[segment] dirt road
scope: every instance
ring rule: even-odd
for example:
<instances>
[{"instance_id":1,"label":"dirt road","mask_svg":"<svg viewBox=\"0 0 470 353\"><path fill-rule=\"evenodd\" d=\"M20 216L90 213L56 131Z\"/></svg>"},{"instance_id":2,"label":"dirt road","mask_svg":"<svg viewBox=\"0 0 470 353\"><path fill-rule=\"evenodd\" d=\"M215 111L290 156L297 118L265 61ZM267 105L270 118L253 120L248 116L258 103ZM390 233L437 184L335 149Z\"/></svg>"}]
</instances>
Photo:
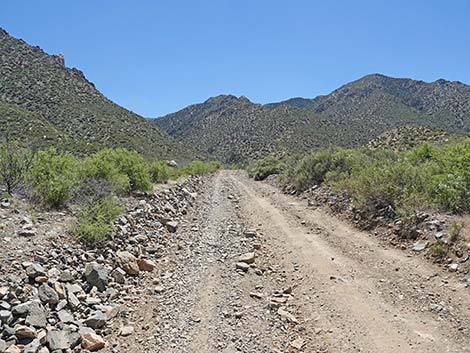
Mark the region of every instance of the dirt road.
<instances>
[{"instance_id":1,"label":"dirt road","mask_svg":"<svg viewBox=\"0 0 470 353\"><path fill-rule=\"evenodd\" d=\"M135 335L120 340L121 352L322 352L470 352L470 290L455 278L440 271L437 267L403 251L390 248L369 234L360 231L318 209L313 210L297 198L284 195L268 184L251 181L242 172L220 171L208 184L195 210L174 236L174 249L158 263L161 270L157 278L149 279L148 290L135 305L128 318L136 327ZM247 272L236 268L240 254L256 252L256 260Z\"/></svg>"}]
</instances>

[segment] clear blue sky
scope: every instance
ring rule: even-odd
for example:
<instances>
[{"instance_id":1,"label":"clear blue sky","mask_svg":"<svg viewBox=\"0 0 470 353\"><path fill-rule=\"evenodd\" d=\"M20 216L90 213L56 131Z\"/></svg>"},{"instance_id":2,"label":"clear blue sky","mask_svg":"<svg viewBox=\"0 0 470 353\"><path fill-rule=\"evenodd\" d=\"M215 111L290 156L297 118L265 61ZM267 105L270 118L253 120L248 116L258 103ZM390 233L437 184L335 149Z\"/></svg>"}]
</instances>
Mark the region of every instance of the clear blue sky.
<instances>
[{"instance_id":1,"label":"clear blue sky","mask_svg":"<svg viewBox=\"0 0 470 353\"><path fill-rule=\"evenodd\" d=\"M234 0L190 1L166 0L78 0L74 1L58 0L1 0L0 25L13 35L41 47L49 53L64 53L67 66L78 67L107 96L119 104L147 117L154 117L178 110L189 104L200 102L211 96L224 93L246 96L253 101L265 103L297 96L311 97L327 93L345 83L367 74L377 72L396 77L408 77L430 81L442 78L470 83L470 1L378 0L320 1Z\"/></svg>"}]
</instances>

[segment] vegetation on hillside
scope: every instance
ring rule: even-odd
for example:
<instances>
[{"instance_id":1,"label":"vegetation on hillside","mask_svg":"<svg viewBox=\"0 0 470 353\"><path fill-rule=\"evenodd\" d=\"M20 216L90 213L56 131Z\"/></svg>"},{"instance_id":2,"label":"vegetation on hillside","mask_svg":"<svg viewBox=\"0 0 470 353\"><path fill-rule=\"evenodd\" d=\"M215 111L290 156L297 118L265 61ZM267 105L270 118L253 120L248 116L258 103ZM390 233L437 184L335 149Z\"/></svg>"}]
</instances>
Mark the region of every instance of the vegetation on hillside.
<instances>
[{"instance_id":1,"label":"vegetation on hillside","mask_svg":"<svg viewBox=\"0 0 470 353\"><path fill-rule=\"evenodd\" d=\"M87 80L81 71L65 67L63 57L47 54L39 48L31 46L21 40L14 38L0 28L0 105L0 136L18 140L25 145L41 148L54 146L71 151L75 154L94 152L104 147L123 147L134 150L146 156L156 158L172 158L188 160L193 159L194 155L191 151L172 139L145 119L117 105L102 95L91 82Z\"/></svg>"},{"instance_id":2,"label":"vegetation on hillside","mask_svg":"<svg viewBox=\"0 0 470 353\"><path fill-rule=\"evenodd\" d=\"M470 114L470 87L461 83L441 80L429 83L407 79L397 79L379 75L369 75L341 87L330 94L312 99L295 98L284 102L266 105L254 104L244 97L224 96L213 97L200 104L192 105L180 111L154 120L155 124L179 140L225 163L246 164L270 154L280 156L286 155L290 156L336 146L351 148L365 145L372 139L379 138L375 143L381 144L388 131L405 126L424 126L437 135L424 133L431 143L434 138L444 137L438 131L466 134L470 132L470 120L464 118ZM424 137L415 139L410 135L410 139L398 141L396 148L403 144L412 147L423 142ZM406 134L402 131L398 132L403 138Z\"/></svg>"},{"instance_id":3,"label":"vegetation on hillside","mask_svg":"<svg viewBox=\"0 0 470 353\"><path fill-rule=\"evenodd\" d=\"M115 149L106 148L83 158L52 148L38 151L34 151L11 144L0 146L0 188L10 194L21 193L29 196L33 205L49 208L62 208L70 205L72 209L77 209L78 218L72 232L81 240L90 244L106 240L112 231L114 222L122 210L118 197L125 196L134 191L148 192L152 190L152 183L159 183L189 175L200 175L214 172L221 167L220 163L212 162L194 161L178 167L172 167L165 161L148 160L136 152L121 148Z\"/></svg>"},{"instance_id":4,"label":"vegetation on hillside","mask_svg":"<svg viewBox=\"0 0 470 353\"><path fill-rule=\"evenodd\" d=\"M403 215L416 210L434 209L452 213L470 212L470 138L465 140L440 146L425 144L415 147L407 151L379 150L372 150L365 148L352 149L334 148L311 153L284 172L287 182L293 183L298 191L305 190L313 186L326 185L337 192L345 194L351 198L355 207L374 213L382 209L388 208L397 215ZM263 163L259 163L259 169L250 173L253 175L263 172Z\"/></svg>"}]
</instances>

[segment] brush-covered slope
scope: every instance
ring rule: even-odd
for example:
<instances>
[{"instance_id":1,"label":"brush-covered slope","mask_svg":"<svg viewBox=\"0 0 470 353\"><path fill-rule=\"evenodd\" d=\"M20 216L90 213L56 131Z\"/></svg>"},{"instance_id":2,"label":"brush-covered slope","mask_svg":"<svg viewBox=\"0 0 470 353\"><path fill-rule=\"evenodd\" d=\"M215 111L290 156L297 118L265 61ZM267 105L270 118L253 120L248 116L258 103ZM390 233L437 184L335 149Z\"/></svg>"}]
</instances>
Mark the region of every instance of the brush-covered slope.
<instances>
[{"instance_id":1,"label":"brush-covered slope","mask_svg":"<svg viewBox=\"0 0 470 353\"><path fill-rule=\"evenodd\" d=\"M41 145L54 144L64 140L70 148L88 149L92 150L105 146L130 148L150 156L167 157L184 157L187 152L182 146L145 119L119 106L102 95L85 77L81 71L73 68L66 68L62 55L48 55L43 51L9 35L6 31L0 29L0 120L2 137L7 136L21 137L23 141L37 143ZM23 127L22 121L28 122Z\"/></svg>"},{"instance_id":2,"label":"brush-covered slope","mask_svg":"<svg viewBox=\"0 0 470 353\"><path fill-rule=\"evenodd\" d=\"M227 162L245 162L269 153L286 153L291 154L302 153L307 150L334 145L353 147L363 145L389 130L408 125L420 125L450 132L465 133L470 132L470 87L459 82L440 80L430 83L408 79L397 79L379 75L369 75L343 86L326 96L320 96L314 99L294 98L283 102L264 105L255 104L243 97L225 96L214 97L201 104L192 105L176 113L154 120L156 124L171 135L206 153Z\"/></svg>"},{"instance_id":3,"label":"brush-covered slope","mask_svg":"<svg viewBox=\"0 0 470 353\"><path fill-rule=\"evenodd\" d=\"M345 85L325 96L320 96L313 99L296 99L268 105L270 109L286 104L304 108L315 112L330 120L344 121L363 120L371 123L380 122L386 117L399 124L404 120L414 120L439 129L454 132L465 133L470 132L470 86L457 81L448 81L441 79L430 83L404 78L393 78L378 74L372 74Z\"/></svg>"},{"instance_id":4,"label":"brush-covered slope","mask_svg":"<svg viewBox=\"0 0 470 353\"><path fill-rule=\"evenodd\" d=\"M396 151L405 151L420 145L427 143L438 145L449 143L451 141L456 141L462 138L462 135L450 134L441 130L436 130L422 126L406 125L385 132L377 137L368 142L367 147L373 150L380 149L390 149Z\"/></svg>"},{"instance_id":5,"label":"brush-covered slope","mask_svg":"<svg viewBox=\"0 0 470 353\"><path fill-rule=\"evenodd\" d=\"M321 121L311 112L288 106L282 106L277 109L269 110L259 104L254 104L244 97L239 98L229 95L222 95L208 99L204 103L192 105L178 112L154 120L155 124L171 135L218 160L228 163L241 163L261 157L271 153L292 153L308 150L323 143L329 143L318 133L323 129ZM312 138L306 138L313 132Z\"/></svg>"}]
</instances>

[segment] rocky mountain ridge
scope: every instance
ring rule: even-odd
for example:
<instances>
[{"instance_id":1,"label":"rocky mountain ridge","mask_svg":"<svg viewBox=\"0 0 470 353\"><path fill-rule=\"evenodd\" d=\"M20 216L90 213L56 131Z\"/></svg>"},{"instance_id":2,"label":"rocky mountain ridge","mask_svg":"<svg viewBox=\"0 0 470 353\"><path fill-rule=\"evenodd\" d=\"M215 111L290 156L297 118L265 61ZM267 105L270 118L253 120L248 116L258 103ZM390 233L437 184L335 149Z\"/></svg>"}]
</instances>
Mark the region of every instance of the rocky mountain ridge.
<instances>
[{"instance_id":1,"label":"rocky mountain ridge","mask_svg":"<svg viewBox=\"0 0 470 353\"><path fill-rule=\"evenodd\" d=\"M453 133L467 134L470 130L470 86L457 82L439 80L429 83L407 79L399 79L377 74L373 74L347 84L329 94L311 99L295 98L282 102L263 105L250 102L246 97L237 98L229 95L213 97L203 103L192 105L178 112L155 119L154 123L172 136L193 147L225 162L243 163L267 154L298 154L314 149L334 145L353 147L364 145L389 130L408 125L417 125Z\"/></svg>"},{"instance_id":2,"label":"rocky mountain ridge","mask_svg":"<svg viewBox=\"0 0 470 353\"><path fill-rule=\"evenodd\" d=\"M1 137L18 137L22 142L36 146L49 145L61 145L77 153L95 150L104 147L124 147L136 150L144 155L164 158L190 157L192 152L151 124L145 119L134 113L121 107L104 96L85 76L79 69L65 67L63 55L49 55L37 46L31 46L24 41L13 37L1 28L0 33L0 106ZM17 125L18 122L25 122L26 128Z\"/></svg>"}]
</instances>

